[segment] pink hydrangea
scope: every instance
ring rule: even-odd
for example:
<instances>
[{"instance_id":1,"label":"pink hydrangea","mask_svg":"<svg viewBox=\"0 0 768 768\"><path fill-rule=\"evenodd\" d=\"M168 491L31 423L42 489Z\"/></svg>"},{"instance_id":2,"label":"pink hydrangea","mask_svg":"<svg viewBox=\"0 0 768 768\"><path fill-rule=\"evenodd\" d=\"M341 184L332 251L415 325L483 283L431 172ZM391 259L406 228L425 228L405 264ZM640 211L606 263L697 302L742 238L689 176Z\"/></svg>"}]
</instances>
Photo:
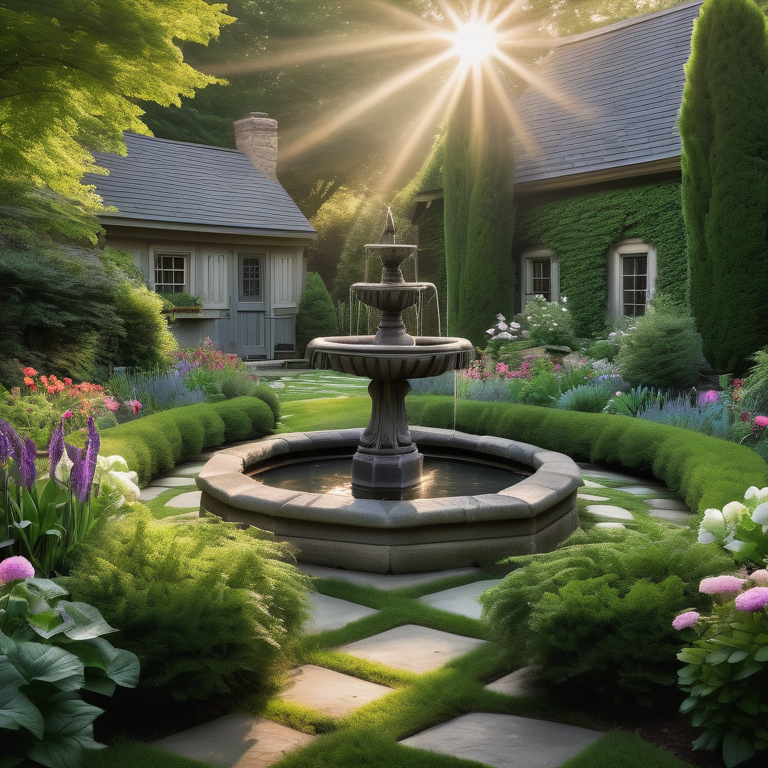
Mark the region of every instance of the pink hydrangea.
<instances>
[{"instance_id":1,"label":"pink hydrangea","mask_svg":"<svg viewBox=\"0 0 768 768\"><path fill-rule=\"evenodd\" d=\"M106 408L113 413L119 410L119 404L112 396L108 396L104 398L103 403Z\"/></svg>"},{"instance_id":2,"label":"pink hydrangea","mask_svg":"<svg viewBox=\"0 0 768 768\"><path fill-rule=\"evenodd\" d=\"M6 559L0 562L0 583L6 583L17 580L31 578L35 575L34 567L26 558L19 556L15 556Z\"/></svg>"},{"instance_id":3,"label":"pink hydrangea","mask_svg":"<svg viewBox=\"0 0 768 768\"><path fill-rule=\"evenodd\" d=\"M764 587L768 587L768 570L764 569L760 569L762 570L757 570L750 574L750 578L753 582L759 586Z\"/></svg>"},{"instance_id":4,"label":"pink hydrangea","mask_svg":"<svg viewBox=\"0 0 768 768\"><path fill-rule=\"evenodd\" d=\"M768 604L768 587L754 587L738 595L735 599L735 605L738 610L748 612L753 612L759 610Z\"/></svg>"},{"instance_id":5,"label":"pink hydrangea","mask_svg":"<svg viewBox=\"0 0 768 768\"><path fill-rule=\"evenodd\" d=\"M757 428L762 429L768 426L768 417L766 416L760 415L755 417L754 423Z\"/></svg>"},{"instance_id":6,"label":"pink hydrangea","mask_svg":"<svg viewBox=\"0 0 768 768\"><path fill-rule=\"evenodd\" d=\"M678 616L673 620L672 625L675 630L680 630L692 627L698 623L700 616L699 612L689 611Z\"/></svg>"},{"instance_id":7,"label":"pink hydrangea","mask_svg":"<svg viewBox=\"0 0 768 768\"><path fill-rule=\"evenodd\" d=\"M745 583L745 579L741 579L733 576L723 575L725 576L710 577L702 580L699 587L699 591L705 594L715 595L716 594L725 594L730 595L739 593Z\"/></svg>"}]
</instances>

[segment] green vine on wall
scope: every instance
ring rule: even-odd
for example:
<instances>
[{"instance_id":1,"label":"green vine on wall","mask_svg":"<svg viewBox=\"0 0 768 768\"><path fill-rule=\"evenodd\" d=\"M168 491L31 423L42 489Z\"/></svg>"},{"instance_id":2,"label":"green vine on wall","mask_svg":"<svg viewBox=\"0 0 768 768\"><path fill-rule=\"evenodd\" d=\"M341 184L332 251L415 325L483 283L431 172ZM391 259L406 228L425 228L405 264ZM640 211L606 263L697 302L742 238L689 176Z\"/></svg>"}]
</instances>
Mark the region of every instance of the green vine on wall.
<instances>
[{"instance_id":1,"label":"green vine on wall","mask_svg":"<svg viewBox=\"0 0 768 768\"><path fill-rule=\"evenodd\" d=\"M685 229L682 216L680 184L677 181L595 193L537 205L519 210L512 256L514 265L524 250L539 245L552 250L559 258L560 293L567 296L577 333L584 336L594 336L602 333L606 325L608 293L606 256L611 245L628 238L639 238L657 248L657 265L656 296L663 296L678 304L685 304L687 274Z\"/></svg>"}]
</instances>

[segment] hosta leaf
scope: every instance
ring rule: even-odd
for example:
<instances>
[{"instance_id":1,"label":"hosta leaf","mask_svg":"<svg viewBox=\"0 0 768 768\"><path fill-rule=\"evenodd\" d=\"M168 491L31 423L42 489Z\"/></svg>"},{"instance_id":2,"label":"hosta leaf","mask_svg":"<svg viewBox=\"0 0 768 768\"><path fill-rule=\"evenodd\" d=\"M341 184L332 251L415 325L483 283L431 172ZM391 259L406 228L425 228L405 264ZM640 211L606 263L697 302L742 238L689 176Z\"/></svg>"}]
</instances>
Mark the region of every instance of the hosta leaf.
<instances>
[{"instance_id":1,"label":"hosta leaf","mask_svg":"<svg viewBox=\"0 0 768 768\"><path fill-rule=\"evenodd\" d=\"M66 626L59 614L53 611L48 611L28 616L28 623L36 633L45 639L49 639L56 634L60 633Z\"/></svg>"},{"instance_id":2,"label":"hosta leaf","mask_svg":"<svg viewBox=\"0 0 768 768\"><path fill-rule=\"evenodd\" d=\"M55 582L49 579L37 578L31 578L26 580L26 584L33 587L42 597L49 601L53 599L66 596L68 592Z\"/></svg>"},{"instance_id":3,"label":"hosta leaf","mask_svg":"<svg viewBox=\"0 0 768 768\"><path fill-rule=\"evenodd\" d=\"M728 659L729 663L735 664L745 659L749 656L749 652L745 650L736 650L731 653Z\"/></svg>"},{"instance_id":4,"label":"hosta leaf","mask_svg":"<svg viewBox=\"0 0 768 768\"><path fill-rule=\"evenodd\" d=\"M64 736L37 744L28 751L28 757L49 768L79 768L82 764L83 750L90 749L100 749L105 746L93 740L92 726L90 726L76 735Z\"/></svg>"},{"instance_id":5,"label":"hosta leaf","mask_svg":"<svg viewBox=\"0 0 768 768\"><path fill-rule=\"evenodd\" d=\"M138 657L130 651L116 648L103 638L98 638L93 641L99 648L106 663L105 672L117 685L130 688L136 687L139 681L140 667Z\"/></svg>"},{"instance_id":6,"label":"hosta leaf","mask_svg":"<svg viewBox=\"0 0 768 768\"><path fill-rule=\"evenodd\" d=\"M84 684L84 674L83 665L77 657L60 647L44 645L36 642L23 641L15 644L15 648L9 648L7 655L22 676L29 682L36 680L49 682L63 691L75 691Z\"/></svg>"},{"instance_id":7,"label":"hosta leaf","mask_svg":"<svg viewBox=\"0 0 768 768\"><path fill-rule=\"evenodd\" d=\"M748 738L735 731L731 731L724 737L722 751L723 759L727 768L733 768L751 757L755 752L751 742Z\"/></svg>"},{"instance_id":8,"label":"hosta leaf","mask_svg":"<svg viewBox=\"0 0 768 768\"><path fill-rule=\"evenodd\" d=\"M23 727L37 738L42 738L44 732L43 719L42 715L35 705L18 689L26 684L26 680L15 668L9 659L4 656L0 656L0 729L18 730Z\"/></svg>"},{"instance_id":9,"label":"hosta leaf","mask_svg":"<svg viewBox=\"0 0 768 768\"><path fill-rule=\"evenodd\" d=\"M71 602L63 600L57 606L73 620L73 627L65 631L66 636L74 640L84 640L96 638L117 631L107 623L97 608L86 603L78 602Z\"/></svg>"},{"instance_id":10,"label":"hosta leaf","mask_svg":"<svg viewBox=\"0 0 768 768\"><path fill-rule=\"evenodd\" d=\"M755 653L754 660L758 662L763 662L768 661L768 644L762 647Z\"/></svg>"},{"instance_id":11,"label":"hosta leaf","mask_svg":"<svg viewBox=\"0 0 768 768\"><path fill-rule=\"evenodd\" d=\"M728 648L724 648L711 652L707 657L707 663L712 665L716 665L721 663L727 660L731 655L735 651L732 651Z\"/></svg>"}]
</instances>

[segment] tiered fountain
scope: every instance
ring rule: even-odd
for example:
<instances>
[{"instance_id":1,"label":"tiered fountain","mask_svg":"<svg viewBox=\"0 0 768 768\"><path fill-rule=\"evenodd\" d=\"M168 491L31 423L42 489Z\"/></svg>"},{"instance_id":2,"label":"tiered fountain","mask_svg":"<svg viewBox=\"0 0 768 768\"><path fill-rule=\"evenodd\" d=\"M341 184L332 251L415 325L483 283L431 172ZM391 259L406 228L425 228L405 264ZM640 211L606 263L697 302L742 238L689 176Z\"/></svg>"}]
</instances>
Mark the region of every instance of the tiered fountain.
<instances>
[{"instance_id":1,"label":"tiered fountain","mask_svg":"<svg viewBox=\"0 0 768 768\"><path fill-rule=\"evenodd\" d=\"M576 490L583 483L580 470L569 457L515 441L427 428L408 429L405 398L410 388L408 379L431 377L469 364L474 350L468 339L408 336L401 316L404 310L414 305L424 284L405 282L400 267L417 246L396 244L390 217L380 242L365 247L380 257L383 268L381 283L359 283L352 286L360 301L381 311L382 317L376 336L327 337L313 340L306 350L311 366L370 378L371 416L368 428L278 435L216 453L196 481L202 490L201 513L211 512L229 520L256 525L295 545L301 562L381 573L402 573L491 564L508 555L550 550L577 527ZM424 451L430 466L424 470Z\"/></svg>"}]
</instances>

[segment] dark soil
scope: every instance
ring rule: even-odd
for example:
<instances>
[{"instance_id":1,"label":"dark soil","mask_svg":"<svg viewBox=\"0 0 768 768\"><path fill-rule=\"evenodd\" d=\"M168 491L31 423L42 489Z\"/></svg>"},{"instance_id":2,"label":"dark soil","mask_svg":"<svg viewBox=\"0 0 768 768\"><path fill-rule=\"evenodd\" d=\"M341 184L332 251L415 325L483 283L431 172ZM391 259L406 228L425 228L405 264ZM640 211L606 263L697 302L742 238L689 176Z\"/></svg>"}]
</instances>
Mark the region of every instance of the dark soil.
<instances>
[{"instance_id":1,"label":"dark soil","mask_svg":"<svg viewBox=\"0 0 768 768\"><path fill-rule=\"evenodd\" d=\"M724 764L719 749L713 752L692 749L692 742L702 733L701 729L693 728L687 717L677 712L673 712L654 718L650 718L639 726L626 728L633 731L646 741L671 753L680 760L698 768L723 768Z\"/></svg>"}]
</instances>

